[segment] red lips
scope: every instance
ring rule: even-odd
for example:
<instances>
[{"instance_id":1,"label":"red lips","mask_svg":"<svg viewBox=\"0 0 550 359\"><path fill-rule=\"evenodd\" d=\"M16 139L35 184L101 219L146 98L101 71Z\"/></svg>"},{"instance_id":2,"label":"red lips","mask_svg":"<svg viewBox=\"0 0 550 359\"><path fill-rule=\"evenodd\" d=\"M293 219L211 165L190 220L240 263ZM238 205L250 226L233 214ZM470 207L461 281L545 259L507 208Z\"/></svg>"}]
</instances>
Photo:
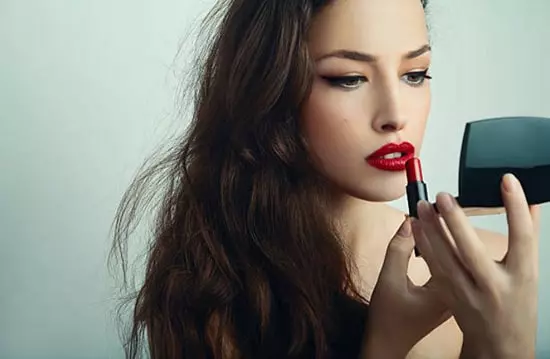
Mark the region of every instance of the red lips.
<instances>
[{"instance_id":1,"label":"red lips","mask_svg":"<svg viewBox=\"0 0 550 359\"><path fill-rule=\"evenodd\" d=\"M383 146L368 156L366 160L368 164L378 169L386 171L404 171L406 162L414 157L415 148L410 142L403 142L398 144L394 143L390 143ZM392 154L396 154L394 158L385 158L383 157Z\"/></svg>"}]
</instances>

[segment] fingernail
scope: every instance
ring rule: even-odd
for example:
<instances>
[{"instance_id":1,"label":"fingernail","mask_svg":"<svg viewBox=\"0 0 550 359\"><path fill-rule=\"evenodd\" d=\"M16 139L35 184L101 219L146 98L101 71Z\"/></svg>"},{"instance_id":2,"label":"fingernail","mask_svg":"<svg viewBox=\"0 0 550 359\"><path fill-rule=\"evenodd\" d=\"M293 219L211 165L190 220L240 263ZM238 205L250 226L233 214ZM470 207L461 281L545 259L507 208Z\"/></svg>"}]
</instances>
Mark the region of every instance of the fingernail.
<instances>
[{"instance_id":1,"label":"fingernail","mask_svg":"<svg viewBox=\"0 0 550 359\"><path fill-rule=\"evenodd\" d=\"M408 219L407 217L400 227L397 234L404 237L408 237L411 236L412 232L410 221L409 217Z\"/></svg>"},{"instance_id":2,"label":"fingernail","mask_svg":"<svg viewBox=\"0 0 550 359\"><path fill-rule=\"evenodd\" d=\"M513 174L509 173L503 176L502 184L505 191L511 193L517 190L519 183L518 179L513 175Z\"/></svg>"},{"instance_id":3,"label":"fingernail","mask_svg":"<svg viewBox=\"0 0 550 359\"><path fill-rule=\"evenodd\" d=\"M417 209L418 215L420 219L429 219L431 214L431 206L427 201L423 200L422 200L417 203Z\"/></svg>"},{"instance_id":4,"label":"fingernail","mask_svg":"<svg viewBox=\"0 0 550 359\"><path fill-rule=\"evenodd\" d=\"M453 210L455 206L455 200L450 194L446 193L439 193L436 198L437 198L437 205L440 210L444 212L449 212Z\"/></svg>"}]
</instances>

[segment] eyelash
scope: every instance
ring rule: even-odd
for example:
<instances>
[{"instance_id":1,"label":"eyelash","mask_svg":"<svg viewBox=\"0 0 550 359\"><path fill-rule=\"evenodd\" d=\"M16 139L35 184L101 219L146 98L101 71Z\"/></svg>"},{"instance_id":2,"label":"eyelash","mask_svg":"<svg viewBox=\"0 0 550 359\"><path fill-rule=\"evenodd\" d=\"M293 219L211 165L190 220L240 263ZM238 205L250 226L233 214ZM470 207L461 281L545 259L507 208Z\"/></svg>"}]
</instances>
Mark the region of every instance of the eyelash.
<instances>
[{"instance_id":1,"label":"eyelash","mask_svg":"<svg viewBox=\"0 0 550 359\"><path fill-rule=\"evenodd\" d=\"M356 89L360 85L356 82L367 82L368 80L365 76L355 75L353 76L345 76L327 77L323 77L331 86L338 87L348 90ZM428 74L429 69L422 71L415 71L407 73L403 77L417 76L421 77L419 81L407 81L408 84L413 87L419 87L423 85L425 80L429 80L433 78ZM354 83L354 85L345 85L350 82Z\"/></svg>"}]
</instances>

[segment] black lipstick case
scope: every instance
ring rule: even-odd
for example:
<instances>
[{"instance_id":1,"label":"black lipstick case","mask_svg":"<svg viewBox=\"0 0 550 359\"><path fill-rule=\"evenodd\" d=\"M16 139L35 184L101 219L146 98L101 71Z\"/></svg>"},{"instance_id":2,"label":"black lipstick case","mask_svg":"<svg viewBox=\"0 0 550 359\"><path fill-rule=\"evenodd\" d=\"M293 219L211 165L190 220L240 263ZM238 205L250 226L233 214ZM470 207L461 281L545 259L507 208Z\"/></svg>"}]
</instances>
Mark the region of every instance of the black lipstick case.
<instances>
[{"instance_id":1,"label":"black lipstick case","mask_svg":"<svg viewBox=\"0 0 550 359\"><path fill-rule=\"evenodd\" d=\"M483 215L500 213L504 212L500 189L501 178L507 173L512 173L518 178L522 185L529 204L538 204L550 202L550 118L534 117L504 117L481 120L467 123L463 138L459 167L459 185L457 201L465 210L468 215Z\"/></svg>"}]
</instances>

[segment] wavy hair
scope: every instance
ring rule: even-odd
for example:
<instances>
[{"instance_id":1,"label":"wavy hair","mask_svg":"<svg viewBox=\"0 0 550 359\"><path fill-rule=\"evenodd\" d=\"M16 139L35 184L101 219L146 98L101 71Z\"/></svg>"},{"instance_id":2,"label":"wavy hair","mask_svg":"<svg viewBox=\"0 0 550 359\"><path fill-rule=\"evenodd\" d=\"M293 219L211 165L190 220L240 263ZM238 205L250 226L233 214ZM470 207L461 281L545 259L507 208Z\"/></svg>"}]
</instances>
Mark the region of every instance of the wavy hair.
<instances>
[{"instance_id":1,"label":"wavy hair","mask_svg":"<svg viewBox=\"0 0 550 359\"><path fill-rule=\"evenodd\" d=\"M330 217L325 183L313 167L300 132L299 115L301 106L309 94L313 73L306 40L312 17L332 0L231 0L220 2L208 17L201 35L209 40L197 58L196 76L188 85L194 100L193 116L184 136L166 155L145 167L124 195L114 222L114 240L109 260L117 259L126 285L128 266L127 240L148 208L155 210L154 232L146 254L147 264L142 286L125 301L133 304L130 327L124 338L126 359L139 358L145 343L153 359L192 358L327 358L333 335L338 332L340 312L336 312L347 300L359 303L359 319L364 320L368 305L352 281L354 267Z\"/></svg>"}]
</instances>

